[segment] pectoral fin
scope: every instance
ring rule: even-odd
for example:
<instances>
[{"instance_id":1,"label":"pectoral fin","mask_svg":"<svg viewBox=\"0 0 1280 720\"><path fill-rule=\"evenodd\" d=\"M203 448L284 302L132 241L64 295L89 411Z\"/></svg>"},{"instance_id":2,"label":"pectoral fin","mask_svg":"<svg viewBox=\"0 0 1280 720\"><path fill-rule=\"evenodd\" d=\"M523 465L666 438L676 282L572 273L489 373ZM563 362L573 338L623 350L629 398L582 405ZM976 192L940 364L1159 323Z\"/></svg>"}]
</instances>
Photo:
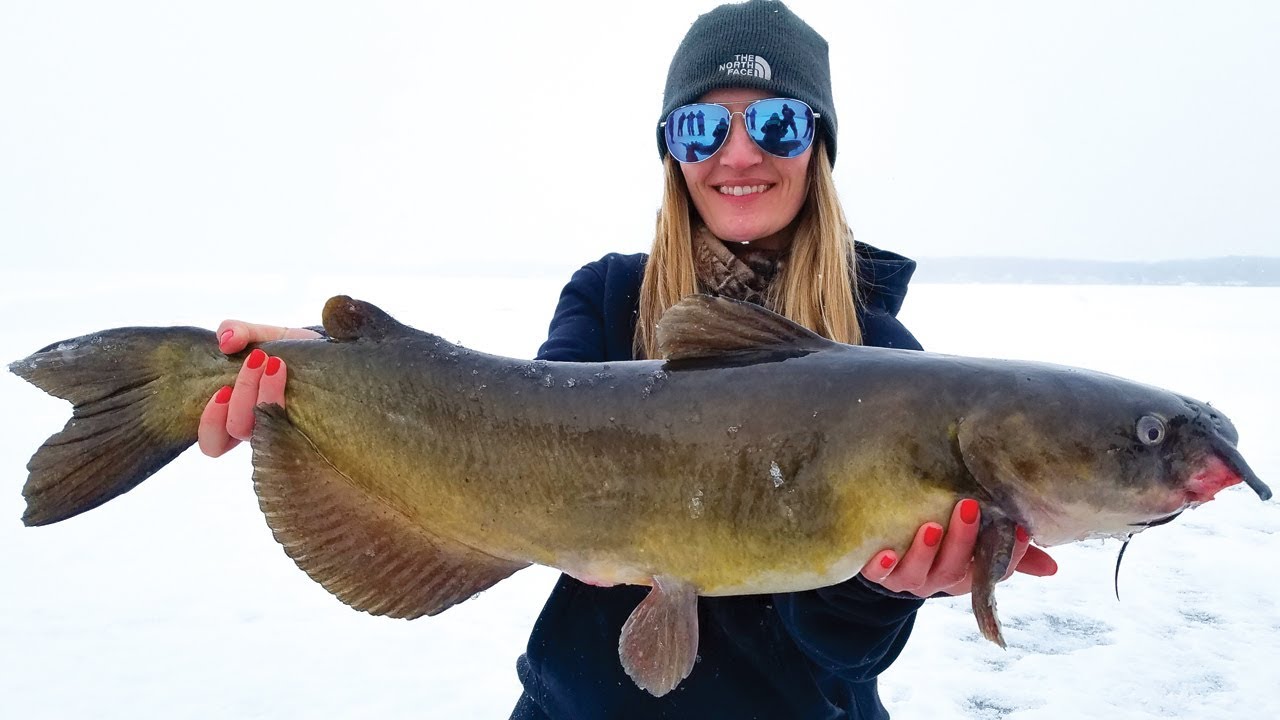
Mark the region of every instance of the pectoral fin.
<instances>
[{"instance_id":1,"label":"pectoral fin","mask_svg":"<svg viewBox=\"0 0 1280 720\"><path fill-rule=\"evenodd\" d=\"M300 568L348 606L374 614L408 619L436 614L500 581L527 564L494 557L427 530L388 503L372 496L335 468L289 420L284 409L274 404L258 407L253 442L254 483L260 506L276 539Z\"/></svg>"},{"instance_id":2,"label":"pectoral fin","mask_svg":"<svg viewBox=\"0 0 1280 720\"><path fill-rule=\"evenodd\" d=\"M982 635L1002 648L1006 647L996 609L995 587L1008 571L1015 543L1016 523L999 513L984 509L982 525L975 543L972 571L971 601L973 611Z\"/></svg>"},{"instance_id":3,"label":"pectoral fin","mask_svg":"<svg viewBox=\"0 0 1280 720\"><path fill-rule=\"evenodd\" d=\"M673 578L655 577L652 590L629 617L623 627L619 643L619 653L623 668L639 687L659 698L674 689L691 671L697 655L698 637L697 596L693 586Z\"/></svg>"}]
</instances>

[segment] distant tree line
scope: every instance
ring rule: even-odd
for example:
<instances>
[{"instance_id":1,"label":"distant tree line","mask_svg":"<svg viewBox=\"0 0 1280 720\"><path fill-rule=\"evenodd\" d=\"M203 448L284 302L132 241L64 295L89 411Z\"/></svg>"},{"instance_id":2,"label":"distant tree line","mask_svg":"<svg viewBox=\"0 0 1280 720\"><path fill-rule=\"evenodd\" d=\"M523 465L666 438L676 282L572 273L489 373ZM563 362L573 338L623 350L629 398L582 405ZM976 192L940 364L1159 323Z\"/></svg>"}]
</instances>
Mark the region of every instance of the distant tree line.
<instances>
[{"instance_id":1,"label":"distant tree line","mask_svg":"<svg viewBox=\"0 0 1280 720\"><path fill-rule=\"evenodd\" d=\"M1255 286L1280 286L1280 257L1229 256L1213 258L1146 262L1116 262L1108 261L998 257L962 257L928 258L920 260L914 278L916 282L939 283L1073 284L1178 285Z\"/></svg>"}]
</instances>

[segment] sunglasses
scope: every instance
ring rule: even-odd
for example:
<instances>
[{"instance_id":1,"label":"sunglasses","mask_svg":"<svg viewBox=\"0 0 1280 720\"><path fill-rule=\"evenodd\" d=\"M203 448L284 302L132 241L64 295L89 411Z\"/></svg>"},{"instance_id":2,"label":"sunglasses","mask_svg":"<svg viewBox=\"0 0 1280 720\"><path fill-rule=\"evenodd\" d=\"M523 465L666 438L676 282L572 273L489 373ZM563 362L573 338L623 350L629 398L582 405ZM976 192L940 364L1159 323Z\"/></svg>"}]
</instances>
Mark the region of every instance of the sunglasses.
<instances>
[{"instance_id":1,"label":"sunglasses","mask_svg":"<svg viewBox=\"0 0 1280 720\"><path fill-rule=\"evenodd\" d=\"M710 158L725 144L734 115L741 115L749 137L763 151L780 158L794 158L805 152L812 145L817 119L821 116L804 102L791 98L768 98L751 102L741 111L731 111L723 105L711 103L697 103L675 108L659 126L663 131L668 150L675 159L685 164L701 162Z\"/></svg>"}]
</instances>

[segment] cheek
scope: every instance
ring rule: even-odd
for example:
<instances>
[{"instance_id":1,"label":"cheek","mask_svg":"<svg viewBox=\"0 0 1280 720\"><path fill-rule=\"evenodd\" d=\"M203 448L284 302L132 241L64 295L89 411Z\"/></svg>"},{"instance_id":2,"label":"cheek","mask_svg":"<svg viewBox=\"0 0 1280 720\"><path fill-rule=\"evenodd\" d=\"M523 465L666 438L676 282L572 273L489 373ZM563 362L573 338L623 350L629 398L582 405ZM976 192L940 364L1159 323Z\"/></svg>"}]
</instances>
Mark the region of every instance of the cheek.
<instances>
[{"instance_id":1,"label":"cheek","mask_svg":"<svg viewBox=\"0 0 1280 720\"><path fill-rule=\"evenodd\" d=\"M789 210L798 211L803 205L808 193L808 178L807 167L801 166L798 170L794 170L788 173L786 205Z\"/></svg>"},{"instance_id":2,"label":"cheek","mask_svg":"<svg viewBox=\"0 0 1280 720\"><path fill-rule=\"evenodd\" d=\"M705 215L709 208L704 207L703 196L705 189L704 181L706 180L709 170L709 163L691 164L687 165L683 164L679 166L684 179L689 196L699 214Z\"/></svg>"}]
</instances>

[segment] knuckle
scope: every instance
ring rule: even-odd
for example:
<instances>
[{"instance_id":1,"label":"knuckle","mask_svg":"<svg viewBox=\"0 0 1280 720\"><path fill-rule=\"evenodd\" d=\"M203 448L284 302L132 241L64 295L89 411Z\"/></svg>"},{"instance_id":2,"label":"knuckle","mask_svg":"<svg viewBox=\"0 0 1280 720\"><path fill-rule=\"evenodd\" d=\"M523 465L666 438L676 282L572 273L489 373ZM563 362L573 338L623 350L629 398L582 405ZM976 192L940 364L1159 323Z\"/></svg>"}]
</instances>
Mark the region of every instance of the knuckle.
<instances>
[{"instance_id":1,"label":"knuckle","mask_svg":"<svg viewBox=\"0 0 1280 720\"><path fill-rule=\"evenodd\" d=\"M248 391L248 395L256 395L257 389L259 387L261 374L258 370L249 368L246 363L238 374L234 383L233 392L231 403L238 399L243 394L241 390Z\"/></svg>"},{"instance_id":2,"label":"knuckle","mask_svg":"<svg viewBox=\"0 0 1280 720\"><path fill-rule=\"evenodd\" d=\"M241 440L246 440L250 438L254 424L254 419L252 408L246 408L245 412L236 412L231 414L228 418L225 428L226 434L233 438Z\"/></svg>"}]
</instances>

